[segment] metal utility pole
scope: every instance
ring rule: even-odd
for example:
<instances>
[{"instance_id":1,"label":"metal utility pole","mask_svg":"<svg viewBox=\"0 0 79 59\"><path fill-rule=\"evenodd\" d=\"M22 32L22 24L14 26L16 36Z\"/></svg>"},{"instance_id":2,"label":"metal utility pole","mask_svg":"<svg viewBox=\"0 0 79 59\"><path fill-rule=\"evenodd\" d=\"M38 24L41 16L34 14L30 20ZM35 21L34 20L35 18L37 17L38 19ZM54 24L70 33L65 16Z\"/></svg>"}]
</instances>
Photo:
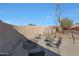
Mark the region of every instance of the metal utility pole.
<instances>
[{"instance_id":1,"label":"metal utility pole","mask_svg":"<svg viewBox=\"0 0 79 59\"><path fill-rule=\"evenodd\" d=\"M56 8L56 18L58 19L56 19L59 24L57 25L60 25L62 15L60 5L61 4L57 3Z\"/></svg>"}]
</instances>

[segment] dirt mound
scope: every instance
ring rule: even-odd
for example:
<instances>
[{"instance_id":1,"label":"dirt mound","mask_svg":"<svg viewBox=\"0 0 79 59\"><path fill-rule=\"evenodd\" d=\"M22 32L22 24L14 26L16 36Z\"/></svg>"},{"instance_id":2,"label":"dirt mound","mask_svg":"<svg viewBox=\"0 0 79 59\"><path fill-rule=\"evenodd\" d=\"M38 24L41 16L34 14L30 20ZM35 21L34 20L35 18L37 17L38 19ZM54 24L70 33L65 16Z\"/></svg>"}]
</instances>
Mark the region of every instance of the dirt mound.
<instances>
[{"instance_id":1,"label":"dirt mound","mask_svg":"<svg viewBox=\"0 0 79 59\"><path fill-rule=\"evenodd\" d=\"M30 38L34 38L35 36L39 34L43 34L44 30L45 32L45 27L41 26L14 26L15 29L26 37Z\"/></svg>"}]
</instances>

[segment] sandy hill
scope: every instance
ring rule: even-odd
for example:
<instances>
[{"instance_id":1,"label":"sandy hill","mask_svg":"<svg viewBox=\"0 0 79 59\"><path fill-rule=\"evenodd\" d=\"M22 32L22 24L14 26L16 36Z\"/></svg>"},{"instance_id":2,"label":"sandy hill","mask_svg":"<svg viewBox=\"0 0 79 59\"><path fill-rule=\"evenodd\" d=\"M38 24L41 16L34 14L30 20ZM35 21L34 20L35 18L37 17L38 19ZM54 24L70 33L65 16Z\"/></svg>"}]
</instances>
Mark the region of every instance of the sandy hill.
<instances>
[{"instance_id":1,"label":"sandy hill","mask_svg":"<svg viewBox=\"0 0 79 59\"><path fill-rule=\"evenodd\" d=\"M28 38L34 38L34 36L39 34L43 34L43 32L44 32L46 27L42 26L13 26L18 32L22 34Z\"/></svg>"}]
</instances>

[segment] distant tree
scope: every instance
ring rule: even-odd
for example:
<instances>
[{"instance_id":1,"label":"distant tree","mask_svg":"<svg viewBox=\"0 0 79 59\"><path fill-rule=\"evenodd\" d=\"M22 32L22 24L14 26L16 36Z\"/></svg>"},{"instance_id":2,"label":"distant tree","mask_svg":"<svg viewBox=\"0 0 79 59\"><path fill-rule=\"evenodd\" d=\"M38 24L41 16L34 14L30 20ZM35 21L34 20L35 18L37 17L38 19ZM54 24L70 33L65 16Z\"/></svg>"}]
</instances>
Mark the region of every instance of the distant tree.
<instances>
[{"instance_id":1,"label":"distant tree","mask_svg":"<svg viewBox=\"0 0 79 59\"><path fill-rule=\"evenodd\" d=\"M63 29L70 29L72 27L73 23L73 21L71 19L67 18L63 18L60 23L60 25L62 28Z\"/></svg>"},{"instance_id":2,"label":"distant tree","mask_svg":"<svg viewBox=\"0 0 79 59\"><path fill-rule=\"evenodd\" d=\"M34 24L27 24L30 26L37 26Z\"/></svg>"},{"instance_id":3,"label":"distant tree","mask_svg":"<svg viewBox=\"0 0 79 59\"><path fill-rule=\"evenodd\" d=\"M79 25L79 23L74 23L77 25Z\"/></svg>"}]
</instances>

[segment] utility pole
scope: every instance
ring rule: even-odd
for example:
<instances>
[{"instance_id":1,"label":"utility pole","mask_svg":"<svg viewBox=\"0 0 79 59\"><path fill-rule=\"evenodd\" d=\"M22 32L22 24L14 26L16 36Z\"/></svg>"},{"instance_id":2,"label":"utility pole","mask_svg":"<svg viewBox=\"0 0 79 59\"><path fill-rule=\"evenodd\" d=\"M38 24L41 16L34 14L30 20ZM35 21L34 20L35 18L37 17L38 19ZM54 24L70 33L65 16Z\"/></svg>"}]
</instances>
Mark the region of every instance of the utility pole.
<instances>
[{"instance_id":1,"label":"utility pole","mask_svg":"<svg viewBox=\"0 0 79 59\"><path fill-rule=\"evenodd\" d=\"M60 24L62 15L60 5L61 4L57 3L56 8L56 18L58 19L56 19L59 24L57 25L60 26Z\"/></svg>"}]
</instances>

